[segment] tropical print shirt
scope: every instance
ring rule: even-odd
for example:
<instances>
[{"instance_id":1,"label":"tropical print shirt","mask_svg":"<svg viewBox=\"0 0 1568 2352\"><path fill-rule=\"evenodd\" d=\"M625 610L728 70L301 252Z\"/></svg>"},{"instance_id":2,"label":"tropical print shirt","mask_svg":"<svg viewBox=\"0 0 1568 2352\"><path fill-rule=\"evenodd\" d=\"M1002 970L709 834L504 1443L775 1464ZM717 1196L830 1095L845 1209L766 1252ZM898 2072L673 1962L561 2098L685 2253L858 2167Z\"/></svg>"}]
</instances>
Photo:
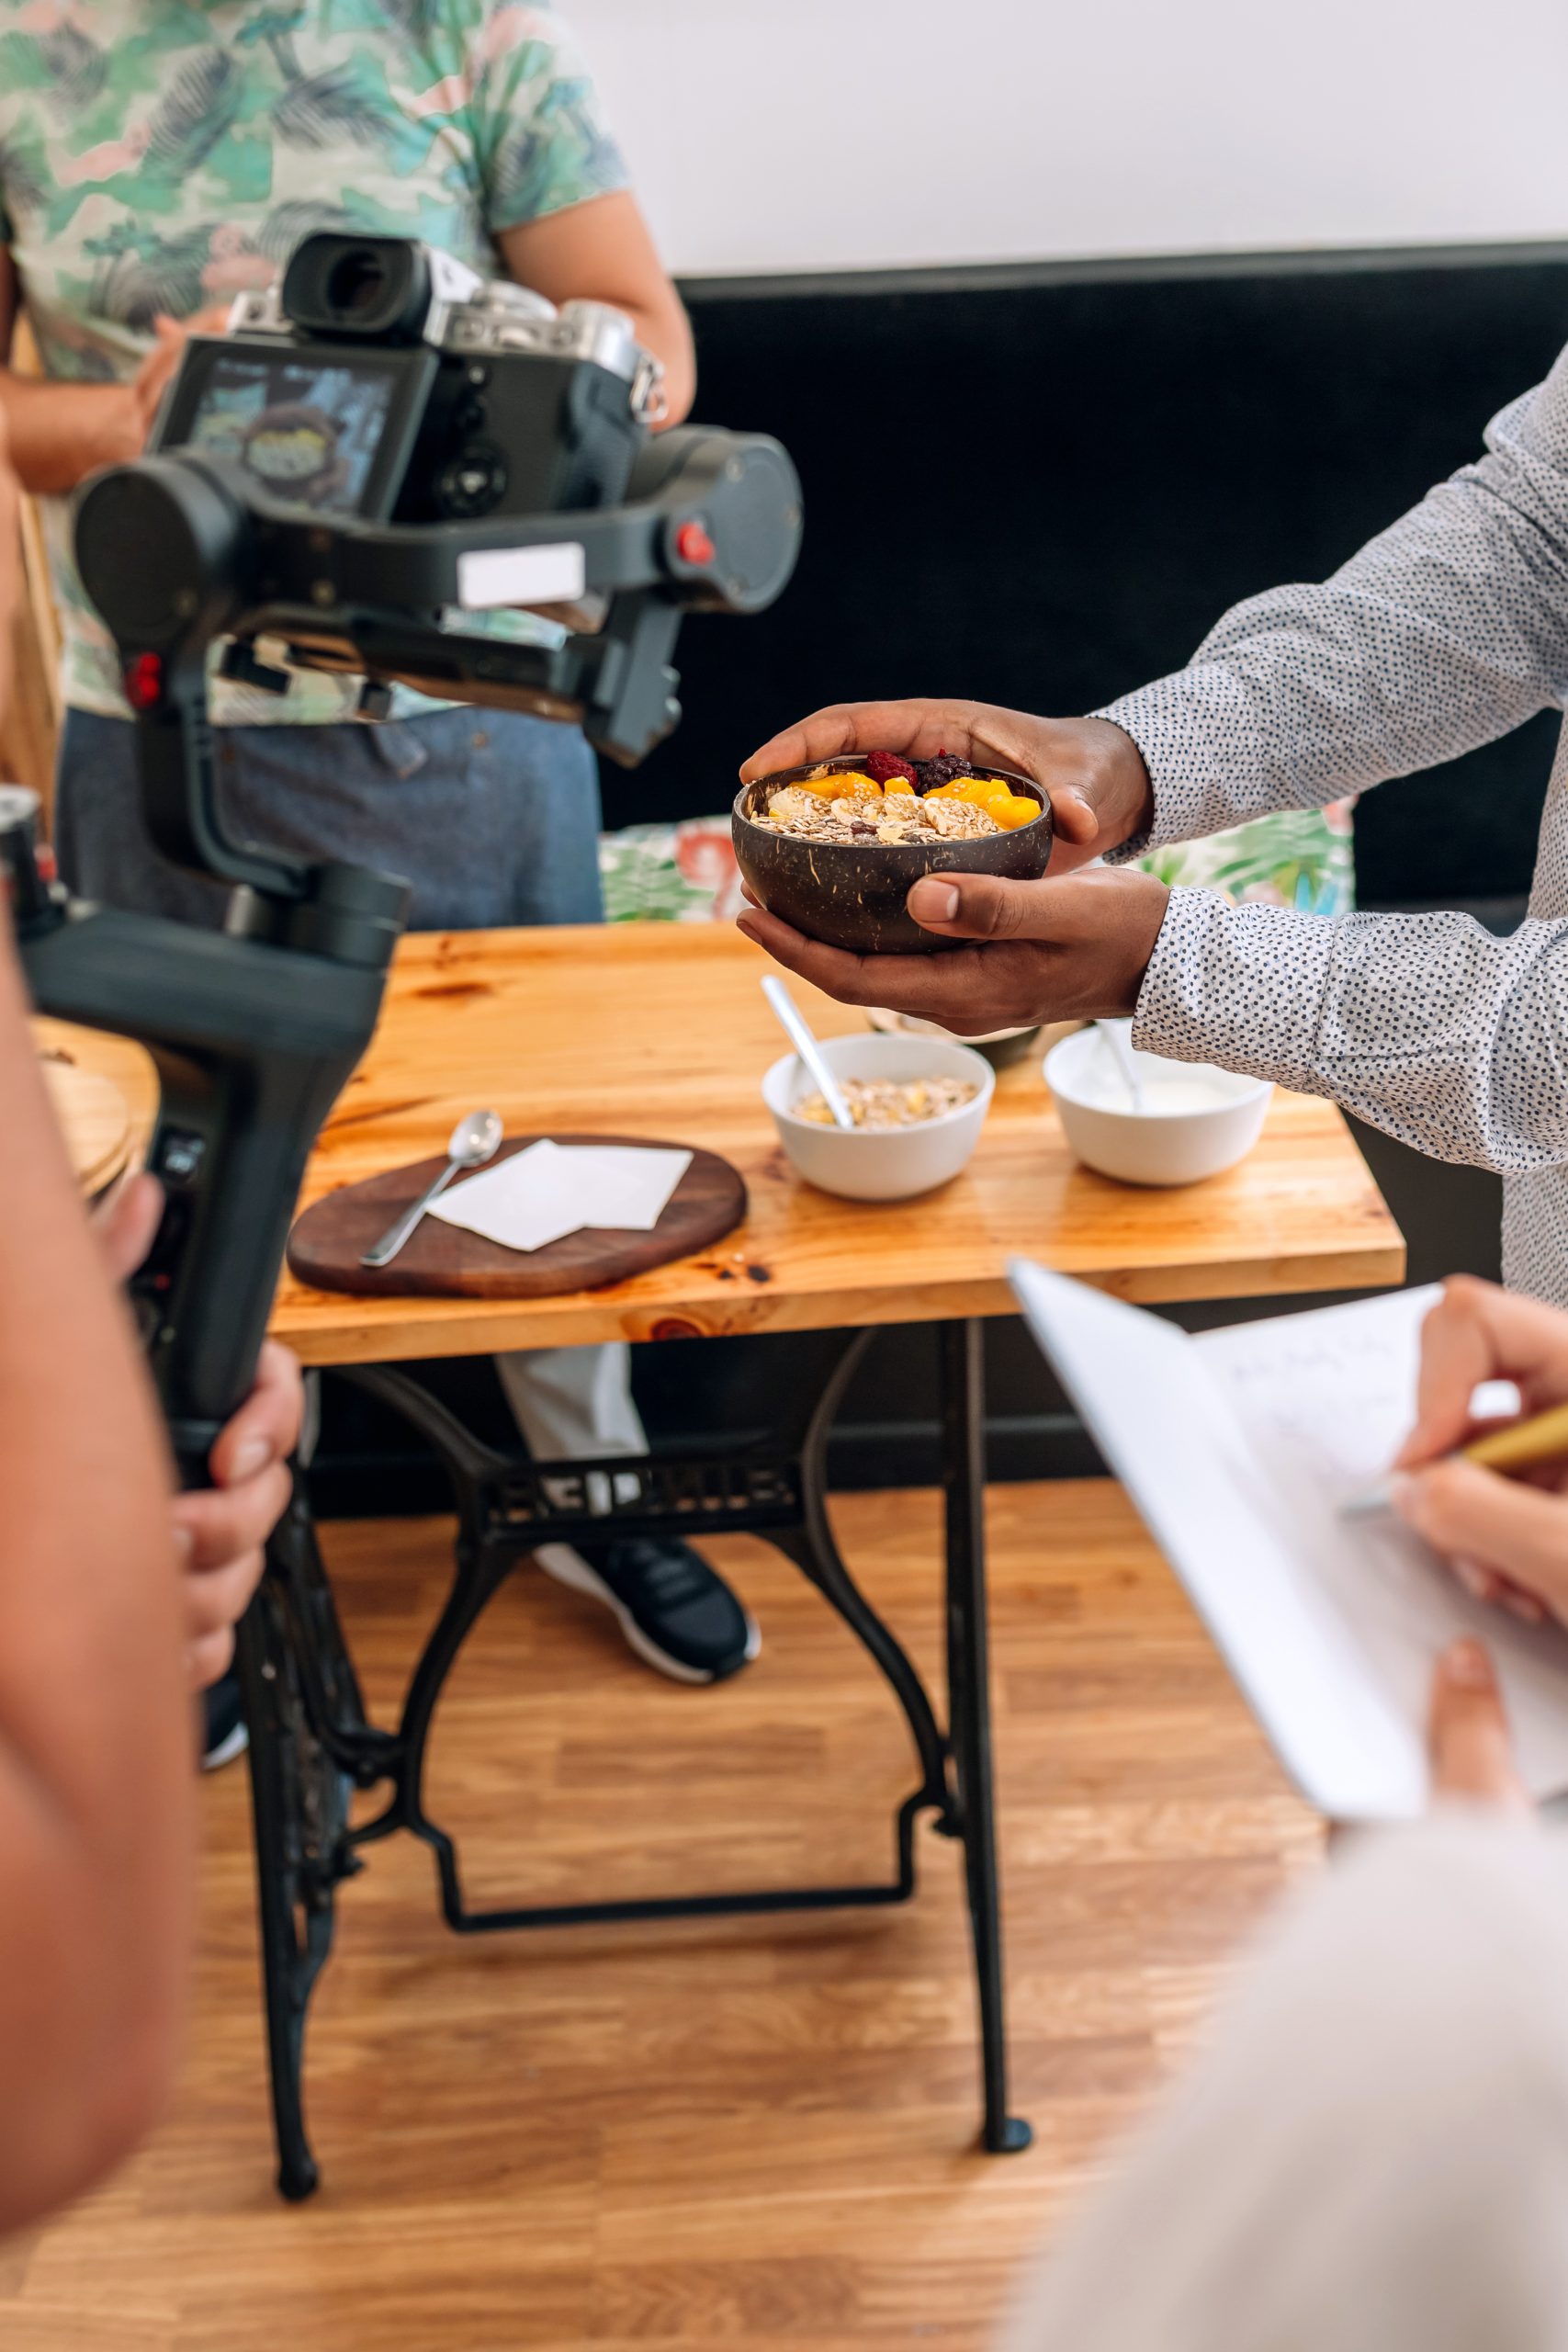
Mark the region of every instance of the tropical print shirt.
<instances>
[{"instance_id":1,"label":"tropical print shirt","mask_svg":"<svg viewBox=\"0 0 1568 2352\"><path fill-rule=\"evenodd\" d=\"M309 5L261 5L255 0L0 0L0 233L11 248L45 370L52 377L103 381L130 378L152 345L158 312L183 318L272 282L300 237L318 229L411 236L445 249L485 275L498 271L494 234L625 186L627 176L583 67L552 10L500 0L309 0ZM87 605L68 555L64 502L50 501L45 511L63 632L66 700L88 710L124 713L112 643ZM353 709L351 683L305 675L281 698L218 682L213 716L227 722L335 721Z\"/></svg>"}]
</instances>

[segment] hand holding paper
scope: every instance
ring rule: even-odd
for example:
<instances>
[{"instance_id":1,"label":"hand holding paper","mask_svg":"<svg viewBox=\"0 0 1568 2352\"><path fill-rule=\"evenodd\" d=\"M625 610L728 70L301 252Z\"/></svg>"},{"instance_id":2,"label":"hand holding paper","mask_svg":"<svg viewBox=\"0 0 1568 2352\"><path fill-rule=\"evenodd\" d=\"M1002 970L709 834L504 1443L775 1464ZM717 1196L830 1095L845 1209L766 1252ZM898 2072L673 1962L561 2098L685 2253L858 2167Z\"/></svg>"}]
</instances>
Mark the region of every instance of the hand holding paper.
<instances>
[{"instance_id":1,"label":"hand holding paper","mask_svg":"<svg viewBox=\"0 0 1568 2352\"><path fill-rule=\"evenodd\" d=\"M1528 1616L1547 1612L1568 1623L1568 1317L1552 1306L1463 1276L1448 1283L1422 1329L1416 1423L1400 1452L1389 1498L1396 1513L1449 1559L1469 1591Z\"/></svg>"},{"instance_id":2,"label":"hand holding paper","mask_svg":"<svg viewBox=\"0 0 1568 2352\"><path fill-rule=\"evenodd\" d=\"M1028 1321L1147 1526L1187 1589L1279 1755L1310 1801L1337 1820L1387 1820L1418 1814L1427 1799L1426 1719L1433 1661L1461 1634L1481 1639L1492 1652L1515 1731L1523 1781L1536 1797L1568 1787L1568 1637L1558 1624L1527 1625L1472 1597L1416 1533L1393 1518L1346 1523L1339 1507L1386 1466L1415 1420L1422 1321L1439 1294L1423 1290L1187 1337L1168 1324L1040 1268L1018 1262L1009 1271ZM1447 1463L1418 1483L1463 1468L1471 1477L1495 1475ZM1568 1522L1568 1503L1550 1498ZM1520 1487L1519 1499L1548 1499Z\"/></svg>"},{"instance_id":3,"label":"hand holding paper","mask_svg":"<svg viewBox=\"0 0 1568 2352\"><path fill-rule=\"evenodd\" d=\"M432 1208L431 1216L518 1251L534 1251L584 1227L652 1231L691 1162L691 1152L649 1147L558 1145L547 1138L454 1187Z\"/></svg>"}]
</instances>

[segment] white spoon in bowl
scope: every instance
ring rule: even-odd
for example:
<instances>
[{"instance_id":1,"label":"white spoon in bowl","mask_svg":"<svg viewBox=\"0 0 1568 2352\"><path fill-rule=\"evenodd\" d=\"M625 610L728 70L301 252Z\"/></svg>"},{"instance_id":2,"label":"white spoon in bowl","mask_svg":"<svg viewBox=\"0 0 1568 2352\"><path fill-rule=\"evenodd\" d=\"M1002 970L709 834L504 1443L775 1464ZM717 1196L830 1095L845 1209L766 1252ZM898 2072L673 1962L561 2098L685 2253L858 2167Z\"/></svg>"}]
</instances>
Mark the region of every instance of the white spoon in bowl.
<instances>
[{"instance_id":1,"label":"white spoon in bowl","mask_svg":"<svg viewBox=\"0 0 1568 2352\"><path fill-rule=\"evenodd\" d=\"M761 984L768 1002L794 1045L797 1054L821 1092L837 1126L851 1131L856 1125L824 1055L784 983L775 975L765 975Z\"/></svg>"},{"instance_id":2,"label":"white spoon in bowl","mask_svg":"<svg viewBox=\"0 0 1568 2352\"><path fill-rule=\"evenodd\" d=\"M1143 1115L1147 1108L1141 1079L1138 1074L1130 1040L1130 1024L1116 1021L1101 1020L1094 1023L1098 1034L1106 1046L1129 1092L1134 1114Z\"/></svg>"}]
</instances>

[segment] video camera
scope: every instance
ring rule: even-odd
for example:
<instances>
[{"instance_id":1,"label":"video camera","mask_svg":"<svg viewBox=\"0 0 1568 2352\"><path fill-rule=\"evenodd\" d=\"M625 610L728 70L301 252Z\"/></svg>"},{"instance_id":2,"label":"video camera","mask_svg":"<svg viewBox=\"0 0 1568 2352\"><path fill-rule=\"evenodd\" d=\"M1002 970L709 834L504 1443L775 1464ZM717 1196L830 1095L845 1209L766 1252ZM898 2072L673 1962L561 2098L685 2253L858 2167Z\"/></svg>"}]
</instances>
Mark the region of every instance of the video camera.
<instances>
[{"instance_id":1,"label":"video camera","mask_svg":"<svg viewBox=\"0 0 1568 2352\"><path fill-rule=\"evenodd\" d=\"M163 1226L131 1288L186 1481L202 1484L212 1439L249 1390L306 1161L322 1121L371 1038L408 892L397 877L232 840L223 820L208 718L209 655L226 677L282 693L295 666L360 677L362 716L384 716L399 683L437 696L576 720L611 757L634 764L679 720L671 656L686 610L756 612L774 601L793 571L801 529L799 485L786 453L772 439L683 426L652 439L661 373L619 311L486 283L447 256L400 240L317 235L295 250L277 294L242 297L224 337L191 337L145 458L94 475L75 503L75 553L83 582L115 639L136 729L140 786L152 839L174 863L234 886L224 933L71 901L40 873L30 795L0 798L0 855L29 985L39 1010L142 1041L157 1063L162 1102L148 1162L166 1192ZM523 643L503 631L517 608L564 623L559 643Z\"/></svg>"},{"instance_id":2,"label":"video camera","mask_svg":"<svg viewBox=\"0 0 1568 2352\"><path fill-rule=\"evenodd\" d=\"M624 492L646 428L662 414L661 365L639 347L625 313L594 301L571 301L561 312L536 293L509 281L485 282L448 256L393 241L317 236L299 245L279 287L239 299L223 339L196 339L152 444L154 449L194 445L237 453L258 490L329 512L421 523L540 514L614 503Z\"/></svg>"}]
</instances>

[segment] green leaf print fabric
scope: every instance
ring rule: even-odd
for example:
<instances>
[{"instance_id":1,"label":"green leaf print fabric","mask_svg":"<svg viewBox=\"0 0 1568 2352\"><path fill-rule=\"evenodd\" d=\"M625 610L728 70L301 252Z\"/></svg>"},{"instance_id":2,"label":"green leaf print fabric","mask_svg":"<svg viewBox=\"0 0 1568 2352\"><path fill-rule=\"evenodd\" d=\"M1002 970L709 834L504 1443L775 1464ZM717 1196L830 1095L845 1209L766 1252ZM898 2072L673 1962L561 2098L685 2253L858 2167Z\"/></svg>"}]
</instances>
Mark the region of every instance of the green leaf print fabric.
<instances>
[{"instance_id":1,"label":"green leaf print fabric","mask_svg":"<svg viewBox=\"0 0 1568 2352\"><path fill-rule=\"evenodd\" d=\"M1354 906L1353 800L1346 798L1321 810L1277 810L1206 839L1163 848L1134 863L1168 883L1218 889L1235 903L1265 903L1332 917L1350 911Z\"/></svg>"},{"instance_id":2,"label":"green leaf print fabric","mask_svg":"<svg viewBox=\"0 0 1568 2352\"><path fill-rule=\"evenodd\" d=\"M1349 912L1355 901L1350 801L1346 799L1324 810L1276 812L1205 840L1162 850L1136 862L1167 882L1216 889L1237 902L1269 903L1328 916ZM717 815L676 824L640 824L601 837L600 867L607 920L731 921L742 906L740 877L731 845L730 818Z\"/></svg>"}]
</instances>

